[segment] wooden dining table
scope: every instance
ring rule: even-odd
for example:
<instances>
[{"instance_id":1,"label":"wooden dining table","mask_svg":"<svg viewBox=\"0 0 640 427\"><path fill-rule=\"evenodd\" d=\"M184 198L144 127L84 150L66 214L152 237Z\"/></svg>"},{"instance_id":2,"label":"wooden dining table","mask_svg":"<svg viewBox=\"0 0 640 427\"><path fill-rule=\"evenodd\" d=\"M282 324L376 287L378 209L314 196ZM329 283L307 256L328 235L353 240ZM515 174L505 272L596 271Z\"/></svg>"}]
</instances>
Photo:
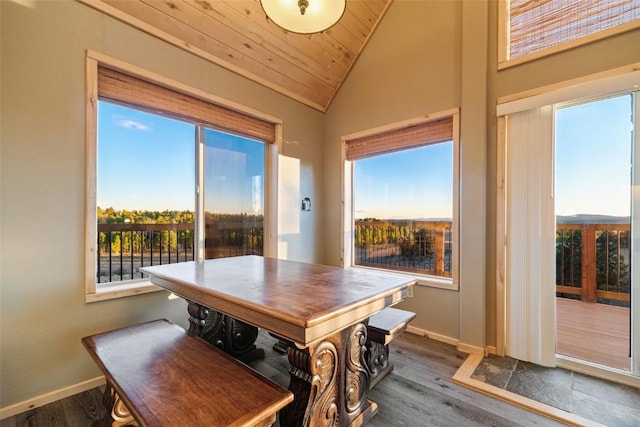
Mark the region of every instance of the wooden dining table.
<instances>
[{"instance_id":1,"label":"wooden dining table","mask_svg":"<svg viewBox=\"0 0 640 427\"><path fill-rule=\"evenodd\" d=\"M294 401L279 413L280 426L342 426L363 424L376 414L378 405L366 398L372 369L367 347L367 324L370 316L411 296L415 280L405 276L363 269L342 268L254 256L242 256L194 262L188 262L140 268L150 276L151 282L188 300L189 333L203 338L240 359L254 357L264 350L255 347L258 328L264 329L287 344L290 380L289 389L294 395Z\"/></svg>"}]
</instances>

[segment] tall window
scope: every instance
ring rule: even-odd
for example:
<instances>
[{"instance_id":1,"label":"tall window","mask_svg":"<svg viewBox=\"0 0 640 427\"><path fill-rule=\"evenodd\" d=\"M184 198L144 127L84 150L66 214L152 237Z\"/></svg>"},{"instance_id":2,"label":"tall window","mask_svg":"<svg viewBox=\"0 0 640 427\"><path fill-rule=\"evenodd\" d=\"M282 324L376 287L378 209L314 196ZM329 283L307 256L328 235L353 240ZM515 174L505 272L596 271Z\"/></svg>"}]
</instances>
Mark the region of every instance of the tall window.
<instances>
[{"instance_id":1,"label":"tall window","mask_svg":"<svg viewBox=\"0 0 640 427\"><path fill-rule=\"evenodd\" d=\"M274 201L265 197L272 182L277 154L275 139L277 121L265 115L266 119L251 110L247 115L238 105L224 106L212 97L146 72L142 79L138 69L131 74L122 71L123 64L111 67L109 58L91 51L88 55L87 170L88 205L87 210L87 260L86 264L87 300L94 300L153 290L146 276L138 270L143 266L252 254L273 254L273 243L265 240L265 227L271 227Z\"/></svg>"},{"instance_id":2,"label":"tall window","mask_svg":"<svg viewBox=\"0 0 640 427\"><path fill-rule=\"evenodd\" d=\"M351 182L352 197L350 223L351 229L349 247L351 265L387 269L420 275L427 282L436 282L441 285L452 285L455 271L455 242L457 238L457 144L454 129L458 117L449 113L436 120L392 126L390 130L345 139L345 157L349 169L345 175Z\"/></svg>"},{"instance_id":3,"label":"tall window","mask_svg":"<svg viewBox=\"0 0 640 427\"><path fill-rule=\"evenodd\" d=\"M636 0L550 0L546 1L524 0L506 0L500 2L500 35L503 42L499 52L499 60L501 67L507 66L550 54L605 37L640 27L640 3Z\"/></svg>"}]
</instances>

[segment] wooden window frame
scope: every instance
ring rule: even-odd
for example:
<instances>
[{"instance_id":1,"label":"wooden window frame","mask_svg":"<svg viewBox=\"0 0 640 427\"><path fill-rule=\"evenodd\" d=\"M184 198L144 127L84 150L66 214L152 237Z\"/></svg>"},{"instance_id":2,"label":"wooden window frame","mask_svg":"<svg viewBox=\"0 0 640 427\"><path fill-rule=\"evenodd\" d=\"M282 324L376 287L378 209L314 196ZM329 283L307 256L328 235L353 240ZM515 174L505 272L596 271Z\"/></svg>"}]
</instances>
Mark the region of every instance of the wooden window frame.
<instances>
[{"instance_id":1,"label":"wooden window frame","mask_svg":"<svg viewBox=\"0 0 640 427\"><path fill-rule=\"evenodd\" d=\"M571 49L613 36L640 28L640 19L600 31L587 36L582 37L555 45L551 47L517 58L511 59L509 55L510 44L509 7L509 0L500 0L498 3L498 70L502 70Z\"/></svg>"},{"instance_id":2,"label":"wooden window frame","mask_svg":"<svg viewBox=\"0 0 640 427\"><path fill-rule=\"evenodd\" d=\"M341 174L342 190L341 197L342 203L341 240L341 267L383 270L389 273L415 277L418 285L457 291L459 290L459 249L460 235L459 231L460 183L460 153L459 108L451 109L424 115L414 118L347 135L342 137L342 166ZM368 140L383 141L379 136L394 134L400 136L401 141L396 144L385 141L387 149L375 149L375 155L447 141L453 141L453 205L452 230L453 234L452 245L452 269L450 278L410 273L387 269L361 266L354 264L353 243L354 213L353 206L353 182L354 172L353 163L356 158L364 158L369 155L360 153L356 155L348 149L349 142L358 140L364 142ZM451 129L450 138L443 138L440 131L436 132L434 137L425 143L406 143L405 136L416 133L411 130L430 123L441 125L449 122Z\"/></svg>"},{"instance_id":3,"label":"wooden window frame","mask_svg":"<svg viewBox=\"0 0 640 427\"><path fill-rule=\"evenodd\" d=\"M168 94L173 93L184 101L194 103L201 107L195 117L189 114L180 114L182 110L172 111L143 102L137 103L123 95L123 105L171 118L189 117L189 121L196 126L204 126L218 130L229 131L230 127L222 125L210 114L201 112L208 108L215 113L242 120L248 130L240 135L261 140L266 144L265 163L265 223L264 250L265 256L277 257L277 196L278 154L281 150L282 120L278 118L227 100L116 59L95 51L86 50L86 133L85 137L86 153L86 197L85 230L85 302L93 302L152 292L160 290L147 279L126 281L99 289L96 282L97 226L97 129L98 123L97 108L99 96L99 66L114 72L114 76L125 76L148 85L153 85ZM273 132L267 137L263 130L250 125L252 121L270 123L273 127ZM119 103L118 95L100 94L108 102ZM199 247L198 258L203 250ZM194 198L196 183L194 180Z\"/></svg>"}]
</instances>

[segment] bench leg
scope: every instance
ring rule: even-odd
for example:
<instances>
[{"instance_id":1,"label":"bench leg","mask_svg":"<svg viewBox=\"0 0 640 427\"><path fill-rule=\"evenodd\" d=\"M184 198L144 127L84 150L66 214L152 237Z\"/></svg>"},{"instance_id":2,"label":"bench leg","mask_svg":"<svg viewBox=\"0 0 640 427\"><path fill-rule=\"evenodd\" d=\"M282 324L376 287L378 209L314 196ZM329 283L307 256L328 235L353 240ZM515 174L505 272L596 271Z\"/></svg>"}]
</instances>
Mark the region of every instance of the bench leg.
<instances>
[{"instance_id":1,"label":"bench leg","mask_svg":"<svg viewBox=\"0 0 640 427\"><path fill-rule=\"evenodd\" d=\"M364 364L366 333L366 325L360 323L330 336L323 341L303 349L288 346L288 357L290 364L290 382L289 389L294 395L294 401L280 411L280 426L313 426L320 425L335 426L362 425L377 413L377 405L365 398L369 388L369 374Z\"/></svg>"},{"instance_id":2,"label":"bench leg","mask_svg":"<svg viewBox=\"0 0 640 427\"><path fill-rule=\"evenodd\" d=\"M375 341L367 341L366 348L366 355L365 359L367 368L370 374L369 389L373 389L377 383L393 370L393 365L389 363L389 346Z\"/></svg>"},{"instance_id":3,"label":"bench leg","mask_svg":"<svg viewBox=\"0 0 640 427\"><path fill-rule=\"evenodd\" d=\"M258 328L191 301L188 302L189 322L190 324L188 332L189 335L201 337L206 341L238 359L244 362L264 358L265 353L263 349L259 349L254 345L258 335Z\"/></svg>"},{"instance_id":4,"label":"bench leg","mask_svg":"<svg viewBox=\"0 0 640 427\"><path fill-rule=\"evenodd\" d=\"M134 419L129 410L122 401L113 387L107 382L105 386L105 390L103 396L103 404L106 409L106 413L103 419L93 424L94 427L122 427L126 426L137 427L138 423Z\"/></svg>"},{"instance_id":5,"label":"bench leg","mask_svg":"<svg viewBox=\"0 0 640 427\"><path fill-rule=\"evenodd\" d=\"M276 352L282 355L287 354L290 344L283 340L279 340L273 345L272 349Z\"/></svg>"}]
</instances>

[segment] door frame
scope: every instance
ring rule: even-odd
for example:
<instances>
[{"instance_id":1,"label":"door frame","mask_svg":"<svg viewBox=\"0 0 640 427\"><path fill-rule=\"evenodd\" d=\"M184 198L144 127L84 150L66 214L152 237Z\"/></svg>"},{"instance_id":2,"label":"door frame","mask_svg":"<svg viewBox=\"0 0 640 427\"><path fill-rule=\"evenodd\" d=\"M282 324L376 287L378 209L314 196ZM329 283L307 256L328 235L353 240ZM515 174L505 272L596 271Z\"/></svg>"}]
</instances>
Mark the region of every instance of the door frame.
<instances>
[{"instance_id":1,"label":"door frame","mask_svg":"<svg viewBox=\"0 0 640 427\"><path fill-rule=\"evenodd\" d=\"M637 88L640 84L640 62L631 65L548 86L498 99L497 112L497 124L496 243L496 353L503 356L508 346L508 323L507 319L509 286L507 282L507 223L508 219L507 202L507 188L509 184L506 180L507 142L507 129L508 115L547 105L552 105L578 99L606 96L617 92L638 93ZM640 330L632 331L632 370L629 374L611 371L592 364L572 361L562 357L556 357L556 365L577 371L638 387L640 386ZM632 324L640 322L640 268L634 269L631 295L631 312ZM635 96L635 144L639 149L634 150L634 161L640 165L640 102ZM633 204L637 207L633 213L635 219L640 215L640 173L634 174ZM633 229L632 252L637 259L640 250L640 227ZM640 223L640 218L634 222Z\"/></svg>"}]
</instances>

